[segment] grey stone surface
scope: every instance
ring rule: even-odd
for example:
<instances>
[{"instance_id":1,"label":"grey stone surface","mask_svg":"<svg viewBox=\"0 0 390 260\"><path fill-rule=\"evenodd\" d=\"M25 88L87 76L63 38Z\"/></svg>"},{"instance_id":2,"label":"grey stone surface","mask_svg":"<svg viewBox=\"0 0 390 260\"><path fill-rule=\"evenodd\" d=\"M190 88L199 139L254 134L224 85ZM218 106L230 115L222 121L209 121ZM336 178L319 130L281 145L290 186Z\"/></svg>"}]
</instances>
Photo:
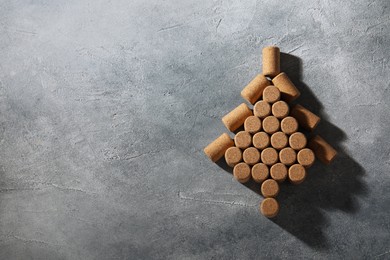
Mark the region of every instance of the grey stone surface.
<instances>
[{"instance_id":1,"label":"grey stone surface","mask_svg":"<svg viewBox=\"0 0 390 260\"><path fill-rule=\"evenodd\" d=\"M368 1L150 1L18 1L2 0L0 4L0 259L252 259L257 258L390 259L390 115L389 61L390 57L390 13L388 0ZM299 101L324 118L317 130L341 152L339 158L330 167L317 163L310 169L307 181L299 186L283 185L280 196L281 212L275 220L268 220L258 213L260 198L257 187L238 184L222 164L212 164L203 153L202 148L225 130L219 118L242 102L239 92L261 68L261 47L276 43L284 53L282 57L283 67L303 93Z\"/></svg>"}]
</instances>

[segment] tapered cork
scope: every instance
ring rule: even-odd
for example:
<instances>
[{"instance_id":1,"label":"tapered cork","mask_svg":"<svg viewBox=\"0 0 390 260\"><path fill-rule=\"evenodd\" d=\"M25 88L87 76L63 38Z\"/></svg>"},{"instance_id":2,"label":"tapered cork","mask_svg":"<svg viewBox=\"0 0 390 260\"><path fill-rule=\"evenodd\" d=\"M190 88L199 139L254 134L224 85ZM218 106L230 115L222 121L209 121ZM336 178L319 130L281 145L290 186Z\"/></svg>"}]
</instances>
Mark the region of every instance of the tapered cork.
<instances>
[{"instance_id":1,"label":"tapered cork","mask_svg":"<svg viewBox=\"0 0 390 260\"><path fill-rule=\"evenodd\" d=\"M308 147L310 147L314 152L316 157L322 162L326 164L330 164L336 157L337 153L337 151L321 137L317 135L309 141Z\"/></svg>"},{"instance_id":2,"label":"tapered cork","mask_svg":"<svg viewBox=\"0 0 390 260\"><path fill-rule=\"evenodd\" d=\"M225 153L225 160L228 166L233 167L237 164L242 161L242 153L240 149L236 147L231 147L227 149Z\"/></svg>"},{"instance_id":3,"label":"tapered cork","mask_svg":"<svg viewBox=\"0 0 390 260\"><path fill-rule=\"evenodd\" d=\"M224 133L207 146L204 149L205 154L214 162L218 161L218 160L224 156L226 150L234 145L233 141L227 133Z\"/></svg>"},{"instance_id":4,"label":"tapered cork","mask_svg":"<svg viewBox=\"0 0 390 260\"><path fill-rule=\"evenodd\" d=\"M299 91L284 72L282 72L272 79L273 84L279 89L281 93L282 99L288 101L286 102L290 102L294 100L300 96L300 92Z\"/></svg>"},{"instance_id":5,"label":"tapered cork","mask_svg":"<svg viewBox=\"0 0 390 260\"><path fill-rule=\"evenodd\" d=\"M253 108L253 111L254 115L260 118L264 118L271 114L271 105L265 101L263 100L259 100L261 101L256 102Z\"/></svg>"},{"instance_id":6,"label":"tapered cork","mask_svg":"<svg viewBox=\"0 0 390 260\"><path fill-rule=\"evenodd\" d=\"M281 130L285 133L290 135L291 134L295 133L298 129L298 123L296 119L290 116L289 116L285 118L281 121Z\"/></svg>"},{"instance_id":7,"label":"tapered cork","mask_svg":"<svg viewBox=\"0 0 390 260\"><path fill-rule=\"evenodd\" d=\"M263 91L270 83L267 78L263 75L259 73L241 92L241 96L246 100L252 104L254 104L262 95Z\"/></svg>"},{"instance_id":8,"label":"tapered cork","mask_svg":"<svg viewBox=\"0 0 390 260\"><path fill-rule=\"evenodd\" d=\"M252 140L253 144L253 146L257 148L262 150L263 149L267 148L270 144L270 138L268 134L264 132L259 132L254 135Z\"/></svg>"},{"instance_id":9,"label":"tapered cork","mask_svg":"<svg viewBox=\"0 0 390 260\"><path fill-rule=\"evenodd\" d=\"M268 179L263 182L261 186L261 192L264 198L271 197L275 197L278 195L279 191L279 187L278 183L274 180L272 179Z\"/></svg>"},{"instance_id":10,"label":"tapered cork","mask_svg":"<svg viewBox=\"0 0 390 260\"><path fill-rule=\"evenodd\" d=\"M287 148L283 148L279 153L279 158L280 162L286 165L292 165L296 160L296 155L297 157L295 150L289 147L285 147Z\"/></svg>"},{"instance_id":11,"label":"tapered cork","mask_svg":"<svg viewBox=\"0 0 390 260\"><path fill-rule=\"evenodd\" d=\"M280 90L276 87L271 85L265 88L263 92L263 100L269 103L273 103L279 100L280 100L281 94Z\"/></svg>"},{"instance_id":12,"label":"tapered cork","mask_svg":"<svg viewBox=\"0 0 390 260\"><path fill-rule=\"evenodd\" d=\"M306 170L302 165L298 164L291 165L288 171L288 177L291 183L295 184L299 184L303 182L305 180L306 176Z\"/></svg>"},{"instance_id":13,"label":"tapered cork","mask_svg":"<svg viewBox=\"0 0 390 260\"><path fill-rule=\"evenodd\" d=\"M261 129L261 119L256 116L250 116L245 120L244 125L244 127L245 131L246 131L253 134L259 132Z\"/></svg>"},{"instance_id":14,"label":"tapered cork","mask_svg":"<svg viewBox=\"0 0 390 260\"><path fill-rule=\"evenodd\" d=\"M235 146L242 149L245 149L251 146L252 142L252 137L249 132L244 131L240 131L235 135L234 140Z\"/></svg>"},{"instance_id":15,"label":"tapered cork","mask_svg":"<svg viewBox=\"0 0 390 260\"><path fill-rule=\"evenodd\" d=\"M271 178L278 182L279 183L283 182L287 177L288 173L287 167L284 164L280 163L276 163L270 168L270 172Z\"/></svg>"},{"instance_id":16,"label":"tapered cork","mask_svg":"<svg viewBox=\"0 0 390 260\"><path fill-rule=\"evenodd\" d=\"M278 216L277 215L279 211L279 205L275 198L266 198L261 202L260 209L261 212L265 217L270 218L274 218L272 217Z\"/></svg>"},{"instance_id":17,"label":"tapered cork","mask_svg":"<svg viewBox=\"0 0 390 260\"><path fill-rule=\"evenodd\" d=\"M278 150L279 150L287 146L288 142L288 138L285 133L278 131L280 132L273 133L271 137L271 143L272 147Z\"/></svg>"},{"instance_id":18,"label":"tapered cork","mask_svg":"<svg viewBox=\"0 0 390 260\"><path fill-rule=\"evenodd\" d=\"M253 115L251 110L249 108L245 103L242 103L222 118L222 121L226 128L232 132L233 132L243 125L246 118L252 115Z\"/></svg>"},{"instance_id":19,"label":"tapered cork","mask_svg":"<svg viewBox=\"0 0 390 260\"><path fill-rule=\"evenodd\" d=\"M251 170L252 178L255 182L260 183L261 183L267 179L269 175L269 171L268 166L262 163L258 163L254 165Z\"/></svg>"},{"instance_id":20,"label":"tapered cork","mask_svg":"<svg viewBox=\"0 0 390 260\"><path fill-rule=\"evenodd\" d=\"M235 179L241 183L245 183L245 182L249 181L249 180L251 176L251 170L249 165L245 163L241 162L234 166L233 171L233 175Z\"/></svg>"},{"instance_id":21,"label":"tapered cork","mask_svg":"<svg viewBox=\"0 0 390 260\"><path fill-rule=\"evenodd\" d=\"M305 149L300 150L297 155L297 159L298 163L307 168L313 165L314 161L315 161L315 157L314 153L311 149L307 148L303 148Z\"/></svg>"},{"instance_id":22,"label":"tapered cork","mask_svg":"<svg viewBox=\"0 0 390 260\"><path fill-rule=\"evenodd\" d=\"M296 118L300 126L301 126L306 129L311 131L314 130L320 121L320 118L309 110L298 104L292 108L290 115L295 118Z\"/></svg>"},{"instance_id":23,"label":"tapered cork","mask_svg":"<svg viewBox=\"0 0 390 260\"><path fill-rule=\"evenodd\" d=\"M260 153L257 149L253 147L248 147L250 148L245 149L243 153L243 158L244 162L248 164L249 165L253 165L259 162L260 160Z\"/></svg>"},{"instance_id":24,"label":"tapered cork","mask_svg":"<svg viewBox=\"0 0 390 260\"><path fill-rule=\"evenodd\" d=\"M279 119L282 119L288 116L289 112L289 106L286 102L282 101L278 101L272 105L272 112L273 116L274 116Z\"/></svg>"},{"instance_id":25,"label":"tapered cork","mask_svg":"<svg viewBox=\"0 0 390 260\"><path fill-rule=\"evenodd\" d=\"M263 74L267 76L273 77L279 74L280 72L280 50L278 47L274 46L269 46L262 49L262 56Z\"/></svg>"},{"instance_id":26,"label":"tapered cork","mask_svg":"<svg viewBox=\"0 0 390 260\"><path fill-rule=\"evenodd\" d=\"M267 116L269 117L264 118L262 124L263 130L267 133L272 134L278 131L280 127L280 123L278 119L276 117L272 116Z\"/></svg>"},{"instance_id":27,"label":"tapered cork","mask_svg":"<svg viewBox=\"0 0 390 260\"><path fill-rule=\"evenodd\" d=\"M307 141L307 140L304 134L300 132L295 132L297 133L293 133L289 138L289 143L290 147L294 149L295 150L300 150L306 147Z\"/></svg>"},{"instance_id":28,"label":"tapered cork","mask_svg":"<svg viewBox=\"0 0 390 260\"><path fill-rule=\"evenodd\" d=\"M261 152L261 160L264 164L268 165L272 165L276 163L278 160L278 152L273 148L269 147L265 149Z\"/></svg>"}]
</instances>

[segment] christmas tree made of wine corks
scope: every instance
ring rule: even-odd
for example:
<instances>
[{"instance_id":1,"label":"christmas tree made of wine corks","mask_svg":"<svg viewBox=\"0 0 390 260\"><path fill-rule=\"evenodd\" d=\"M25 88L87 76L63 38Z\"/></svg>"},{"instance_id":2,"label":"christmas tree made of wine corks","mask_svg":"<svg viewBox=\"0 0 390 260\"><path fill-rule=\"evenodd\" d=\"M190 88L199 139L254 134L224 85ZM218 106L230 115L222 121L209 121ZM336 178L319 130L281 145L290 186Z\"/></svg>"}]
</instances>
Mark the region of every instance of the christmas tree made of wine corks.
<instances>
[{"instance_id":1,"label":"christmas tree made of wine corks","mask_svg":"<svg viewBox=\"0 0 390 260\"><path fill-rule=\"evenodd\" d=\"M260 205L260 210L263 215L270 218L275 217L279 211L279 204L275 198L279 192L279 184L287 179L293 184L300 184L305 180L308 168L313 165L316 157L325 164L331 163L337 154L336 150L321 137L317 134L308 141L306 135L299 130L313 131L320 121L319 117L298 103L290 108L289 104L300 96L300 92L284 72L280 72L280 49L274 45L262 49L263 71L252 80L241 92L241 96L252 105L253 109L242 103L222 118L223 123L229 131L234 132L244 125L244 130L236 133L233 141L228 134L224 133L207 146L203 151L214 163L224 157L228 166L232 167L234 178L243 184L251 179L260 184L259 188L264 198Z\"/></svg>"}]
</instances>

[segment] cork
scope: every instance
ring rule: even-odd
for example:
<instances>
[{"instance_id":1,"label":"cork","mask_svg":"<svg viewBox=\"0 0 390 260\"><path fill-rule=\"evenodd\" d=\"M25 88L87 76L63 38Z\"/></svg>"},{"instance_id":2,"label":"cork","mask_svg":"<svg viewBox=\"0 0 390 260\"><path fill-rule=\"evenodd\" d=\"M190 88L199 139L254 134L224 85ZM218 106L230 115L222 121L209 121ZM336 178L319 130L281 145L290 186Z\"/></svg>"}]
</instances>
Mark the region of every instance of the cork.
<instances>
[{"instance_id":1,"label":"cork","mask_svg":"<svg viewBox=\"0 0 390 260\"><path fill-rule=\"evenodd\" d=\"M235 179L241 183L245 183L245 182L249 181L249 180L251 176L251 170L249 165L245 163L241 162L234 166L233 171L233 175Z\"/></svg>"},{"instance_id":2,"label":"cork","mask_svg":"<svg viewBox=\"0 0 390 260\"><path fill-rule=\"evenodd\" d=\"M287 178L288 172L287 168L284 164L280 163L276 163L270 168L270 172L271 178L278 182L279 183L283 182Z\"/></svg>"},{"instance_id":3,"label":"cork","mask_svg":"<svg viewBox=\"0 0 390 260\"><path fill-rule=\"evenodd\" d=\"M278 195L279 191L279 186L277 182L275 180L271 179L268 179L264 181L261 186L261 192L264 198L272 197L276 197Z\"/></svg>"},{"instance_id":4,"label":"cork","mask_svg":"<svg viewBox=\"0 0 390 260\"><path fill-rule=\"evenodd\" d=\"M279 154L279 158L280 162L288 166L288 165L292 165L296 160L296 151L289 147L286 147L281 150Z\"/></svg>"},{"instance_id":5,"label":"cork","mask_svg":"<svg viewBox=\"0 0 390 260\"><path fill-rule=\"evenodd\" d=\"M337 151L321 137L317 135L310 140L308 146L309 147L314 151L316 157L322 162L326 164L330 164L335 158L337 154Z\"/></svg>"},{"instance_id":6,"label":"cork","mask_svg":"<svg viewBox=\"0 0 390 260\"><path fill-rule=\"evenodd\" d=\"M259 132L261 129L261 120L256 116L250 116L245 120L244 125L244 127L245 131L246 131L253 134Z\"/></svg>"},{"instance_id":7,"label":"cork","mask_svg":"<svg viewBox=\"0 0 390 260\"><path fill-rule=\"evenodd\" d=\"M229 131L233 132L238 129L241 125L243 125L246 118L252 115L252 112L246 104L242 103L222 118L223 123Z\"/></svg>"},{"instance_id":8,"label":"cork","mask_svg":"<svg viewBox=\"0 0 390 260\"><path fill-rule=\"evenodd\" d=\"M298 163L307 168L313 165L314 161L315 161L315 157L314 153L311 149L307 148L303 148L305 149L300 150L297 155L297 159Z\"/></svg>"},{"instance_id":9,"label":"cork","mask_svg":"<svg viewBox=\"0 0 390 260\"><path fill-rule=\"evenodd\" d=\"M252 138L249 132L244 131L240 131L235 135L234 140L235 146L242 149L245 149L251 146L252 142Z\"/></svg>"},{"instance_id":10,"label":"cork","mask_svg":"<svg viewBox=\"0 0 390 260\"><path fill-rule=\"evenodd\" d=\"M252 178L255 182L260 183L264 182L268 177L269 175L269 171L268 166L262 163L258 163L254 165L251 170Z\"/></svg>"},{"instance_id":11,"label":"cork","mask_svg":"<svg viewBox=\"0 0 390 260\"><path fill-rule=\"evenodd\" d=\"M272 79L272 83L279 89L281 93L282 99L288 101L286 102L290 102L294 100L300 96L300 92L299 91L284 72L282 72Z\"/></svg>"},{"instance_id":12,"label":"cork","mask_svg":"<svg viewBox=\"0 0 390 260\"><path fill-rule=\"evenodd\" d=\"M299 125L306 129L311 131L314 130L320 121L320 118L309 110L298 104L292 108L290 115L297 119Z\"/></svg>"},{"instance_id":13,"label":"cork","mask_svg":"<svg viewBox=\"0 0 390 260\"><path fill-rule=\"evenodd\" d=\"M300 132L295 132L297 133L293 133L289 138L289 143L290 147L294 149L295 150L300 150L306 147L307 141L307 140L304 134Z\"/></svg>"},{"instance_id":14,"label":"cork","mask_svg":"<svg viewBox=\"0 0 390 260\"><path fill-rule=\"evenodd\" d=\"M280 50L278 47L274 46L269 46L262 49L262 56L263 74L267 76L274 77L280 73Z\"/></svg>"},{"instance_id":15,"label":"cork","mask_svg":"<svg viewBox=\"0 0 390 260\"><path fill-rule=\"evenodd\" d=\"M245 149L243 153L243 158L244 162L248 164L249 165L254 165L260 161L260 153L257 149L253 147L248 147L250 148Z\"/></svg>"},{"instance_id":16,"label":"cork","mask_svg":"<svg viewBox=\"0 0 390 260\"><path fill-rule=\"evenodd\" d=\"M270 145L270 138L268 134L264 132L259 132L255 134L252 139L253 146L257 148L262 150L266 148Z\"/></svg>"},{"instance_id":17,"label":"cork","mask_svg":"<svg viewBox=\"0 0 390 260\"><path fill-rule=\"evenodd\" d=\"M305 180L306 176L306 170L302 165L298 164L291 165L288 171L288 177L291 183L295 184L299 184L303 182Z\"/></svg>"},{"instance_id":18,"label":"cork","mask_svg":"<svg viewBox=\"0 0 390 260\"><path fill-rule=\"evenodd\" d=\"M265 149L261 152L261 160L264 164L268 165L272 165L276 163L278 160L278 152L273 148L269 147Z\"/></svg>"},{"instance_id":19,"label":"cork","mask_svg":"<svg viewBox=\"0 0 390 260\"><path fill-rule=\"evenodd\" d=\"M263 92L263 100L269 103L273 103L279 100L280 100L281 95L280 91L277 87L270 85L265 88Z\"/></svg>"},{"instance_id":20,"label":"cork","mask_svg":"<svg viewBox=\"0 0 390 260\"><path fill-rule=\"evenodd\" d=\"M264 118L271 114L271 105L265 101L263 100L259 100L261 101L256 102L254 106L253 111L254 115L260 118Z\"/></svg>"},{"instance_id":21,"label":"cork","mask_svg":"<svg viewBox=\"0 0 390 260\"><path fill-rule=\"evenodd\" d=\"M266 198L261 202L260 209L260 210L263 215L268 218L272 218L276 216L278 214L279 210L279 205L275 198Z\"/></svg>"},{"instance_id":22,"label":"cork","mask_svg":"<svg viewBox=\"0 0 390 260\"><path fill-rule=\"evenodd\" d=\"M241 96L250 103L253 104L262 96L263 91L270 83L268 79L263 75L259 73L241 92Z\"/></svg>"},{"instance_id":23,"label":"cork","mask_svg":"<svg viewBox=\"0 0 390 260\"><path fill-rule=\"evenodd\" d=\"M288 142L288 138L286 134L280 131L277 132L273 134L272 133L271 139L271 143L272 147L278 150L279 150L287 146Z\"/></svg>"},{"instance_id":24,"label":"cork","mask_svg":"<svg viewBox=\"0 0 390 260\"><path fill-rule=\"evenodd\" d=\"M281 121L281 130L285 133L289 135L295 133L298 129L298 123L296 119L290 116L289 116L285 118Z\"/></svg>"},{"instance_id":25,"label":"cork","mask_svg":"<svg viewBox=\"0 0 390 260\"><path fill-rule=\"evenodd\" d=\"M233 167L237 164L242 161L242 153L240 149L236 147L231 147L227 149L225 153L225 160L228 166Z\"/></svg>"},{"instance_id":26,"label":"cork","mask_svg":"<svg viewBox=\"0 0 390 260\"><path fill-rule=\"evenodd\" d=\"M272 134L278 131L280 127L280 123L278 119L276 117L272 116L265 117L262 123L263 130L267 133Z\"/></svg>"},{"instance_id":27,"label":"cork","mask_svg":"<svg viewBox=\"0 0 390 260\"><path fill-rule=\"evenodd\" d=\"M289 105L284 101L278 101L272 105L272 112L273 116L274 116L279 119L282 119L288 116L289 112Z\"/></svg>"},{"instance_id":28,"label":"cork","mask_svg":"<svg viewBox=\"0 0 390 260\"><path fill-rule=\"evenodd\" d=\"M234 145L233 141L227 133L224 133L216 139L207 146L204 149L205 154L214 162L218 161L218 160L224 156L226 150Z\"/></svg>"}]
</instances>

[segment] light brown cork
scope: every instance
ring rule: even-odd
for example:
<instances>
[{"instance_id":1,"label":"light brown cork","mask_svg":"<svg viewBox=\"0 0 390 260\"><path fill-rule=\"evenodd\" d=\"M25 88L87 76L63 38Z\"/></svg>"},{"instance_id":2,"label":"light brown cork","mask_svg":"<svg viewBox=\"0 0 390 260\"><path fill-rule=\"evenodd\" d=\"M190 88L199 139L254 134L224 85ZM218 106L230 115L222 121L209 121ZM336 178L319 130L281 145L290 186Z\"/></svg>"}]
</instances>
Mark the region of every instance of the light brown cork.
<instances>
[{"instance_id":1,"label":"light brown cork","mask_svg":"<svg viewBox=\"0 0 390 260\"><path fill-rule=\"evenodd\" d=\"M245 120L244 125L244 127L245 131L246 131L253 134L259 132L261 129L261 119L256 116L250 116Z\"/></svg>"},{"instance_id":2,"label":"light brown cork","mask_svg":"<svg viewBox=\"0 0 390 260\"><path fill-rule=\"evenodd\" d=\"M303 182L305 180L306 176L306 170L302 165L298 164L291 165L288 171L288 177L291 183L295 184L299 184Z\"/></svg>"},{"instance_id":3,"label":"light brown cork","mask_svg":"<svg viewBox=\"0 0 390 260\"><path fill-rule=\"evenodd\" d=\"M273 116L274 116L279 119L282 119L288 116L289 112L289 106L286 102L282 101L278 101L272 105L272 112Z\"/></svg>"},{"instance_id":4,"label":"light brown cork","mask_svg":"<svg viewBox=\"0 0 390 260\"><path fill-rule=\"evenodd\" d=\"M309 110L298 104L292 108L290 115L295 118L296 118L300 126L301 126L306 129L311 131L314 130L320 121L320 118Z\"/></svg>"},{"instance_id":5,"label":"light brown cork","mask_svg":"<svg viewBox=\"0 0 390 260\"><path fill-rule=\"evenodd\" d=\"M270 144L270 138L268 134L264 132L259 132L254 135L252 140L253 146L257 148L262 150L263 149L267 148Z\"/></svg>"},{"instance_id":6,"label":"light brown cork","mask_svg":"<svg viewBox=\"0 0 390 260\"><path fill-rule=\"evenodd\" d=\"M261 186L261 192L264 198L271 197L275 197L278 195L279 191L279 186L277 182L275 180L271 179L268 179L264 181Z\"/></svg>"},{"instance_id":7,"label":"light brown cork","mask_svg":"<svg viewBox=\"0 0 390 260\"><path fill-rule=\"evenodd\" d=\"M266 198L261 202L260 207L260 211L265 217L270 218L276 217L279 211L279 205L275 198Z\"/></svg>"},{"instance_id":8,"label":"light brown cork","mask_svg":"<svg viewBox=\"0 0 390 260\"><path fill-rule=\"evenodd\" d=\"M273 84L279 89L281 93L282 99L288 102L290 102L296 99L300 96L300 92L299 91L284 72L282 72L272 79Z\"/></svg>"},{"instance_id":9,"label":"light brown cork","mask_svg":"<svg viewBox=\"0 0 390 260\"><path fill-rule=\"evenodd\" d=\"M295 150L300 150L306 147L307 141L307 140L304 134L300 132L295 132L297 133L293 133L289 138L289 143L290 147L294 149Z\"/></svg>"},{"instance_id":10,"label":"light brown cork","mask_svg":"<svg viewBox=\"0 0 390 260\"><path fill-rule=\"evenodd\" d=\"M279 153L279 158L280 162L286 165L292 165L296 160L296 151L289 147L285 147L287 148L283 148Z\"/></svg>"},{"instance_id":11,"label":"light brown cork","mask_svg":"<svg viewBox=\"0 0 390 260\"><path fill-rule=\"evenodd\" d=\"M298 123L296 119L290 116L289 116L285 118L281 121L281 130L285 133L290 135L291 134L295 133L298 129Z\"/></svg>"},{"instance_id":12,"label":"light brown cork","mask_svg":"<svg viewBox=\"0 0 390 260\"><path fill-rule=\"evenodd\" d=\"M307 168L312 166L315 160L315 156L313 151L312 150L308 148L303 148L305 149L300 150L297 155L297 159L298 163Z\"/></svg>"},{"instance_id":13,"label":"light brown cork","mask_svg":"<svg viewBox=\"0 0 390 260\"><path fill-rule=\"evenodd\" d=\"M254 165L251 170L253 180L258 183L261 183L267 179L269 175L269 170L268 166L262 163L258 163Z\"/></svg>"},{"instance_id":14,"label":"light brown cork","mask_svg":"<svg viewBox=\"0 0 390 260\"><path fill-rule=\"evenodd\" d=\"M207 146L204 149L205 154L214 162L218 161L218 160L224 156L226 150L234 145L233 141L227 133L224 133L216 139Z\"/></svg>"},{"instance_id":15,"label":"light brown cork","mask_svg":"<svg viewBox=\"0 0 390 260\"><path fill-rule=\"evenodd\" d=\"M272 147L278 150L279 150L287 146L288 142L288 138L286 134L280 131L273 134L272 135L270 139L271 139L271 143Z\"/></svg>"},{"instance_id":16,"label":"light brown cork","mask_svg":"<svg viewBox=\"0 0 390 260\"><path fill-rule=\"evenodd\" d=\"M225 160L228 166L233 167L237 164L242 161L242 152L239 148L235 147L231 147L227 149L225 153Z\"/></svg>"},{"instance_id":17,"label":"light brown cork","mask_svg":"<svg viewBox=\"0 0 390 260\"><path fill-rule=\"evenodd\" d=\"M263 100L269 103L273 103L279 100L280 100L281 95L280 91L277 87L270 85L265 88L263 92Z\"/></svg>"},{"instance_id":18,"label":"light brown cork","mask_svg":"<svg viewBox=\"0 0 390 260\"><path fill-rule=\"evenodd\" d=\"M271 114L271 105L265 101L263 100L259 100L261 101L256 102L254 106L253 111L254 115L260 118L264 118L269 115Z\"/></svg>"},{"instance_id":19,"label":"light brown cork","mask_svg":"<svg viewBox=\"0 0 390 260\"><path fill-rule=\"evenodd\" d=\"M264 118L262 124L263 130L267 133L272 134L278 131L280 127L280 123L278 119L276 117L272 116L267 116L269 117Z\"/></svg>"},{"instance_id":20,"label":"light brown cork","mask_svg":"<svg viewBox=\"0 0 390 260\"><path fill-rule=\"evenodd\" d=\"M278 152L273 148L269 147L265 149L261 152L261 160L264 164L268 165L272 165L276 163L278 160Z\"/></svg>"},{"instance_id":21,"label":"light brown cork","mask_svg":"<svg viewBox=\"0 0 390 260\"><path fill-rule=\"evenodd\" d=\"M268 46L262 49L262 56L263 74L267 76L273 77L279 74L280 72L280 50L278 47L274 46Z\"/></svg>"},{"instance_id":22,"label":"light brown cork","mask_svg":"<svg viewBox=\"0 0 390 260\"><path fill-rule=\"evenodd\" d=\"M235 135L234 140L235 146L242 149L245 149L251 146L252 142L252 137L249 132L244 131L240 131Z\"/></svg>"},{"instance_id":23,"label":"light brown cork","mask_svg":"<svg viewBox=\"0 0 390 260\"><path fill-rule=\"evenodd\" d=\"M249 181L249 180L251 176L251 170L249 165L245 163L241 162L234 166L233 171L233 175L235 179L241 183L245 183L245 182Z\"/></svg>"},{"instance_id":24,"label":"light brown cork","mask_svg":"<svg viewBox=\"0 0 390 260\"><path fill-rule=\"evenodd\" d=\"M276 163L270 168L270 172L271 178L278 182L279 183L283 182L287 177L288 173L287 167L284 164L280 163Z\"/></svg>"},{"instance_id":25,"label":"light brown cork","mask_svg":"<svg viewBox=\"0 0 390 260\"><path fill-rule=\"evenodd\" d=\"M312 149L315 154L316 157L322 162L326 164L330 164L336 157L337 155L337 151L321 137L317 135L309 141L308 147Z\"/></svg>"},{"instance_id":26,"label":"light brown cork","mask_svg":"<svg viewBox=\"0 0 390 260\"><path fill-rule=\"evenodd\" d=\"M263 91L270 83L268 79L263 75L259 73L241 92L241 96L250 103L253 104L262 96Z\"/></svg>"},{"instance_id":27,"label":"light brown cork","mask_svg":"<svg viewBox=\"0 0 390 260\"><path fill-rule=\"evenodd\" d=\"M222 118L223 123L229 131L233 132L243 125L246 118L252 115L253 115L251 110L249 108L245 103L242 103Z\"/></svg>"},{"instance_id":28,"label":"light brown cork","mask_svg":"<svg viewBox=\"0 0 390 260\"><path fill-rule=\"evenodd\" d=\"M260 160L260 152L254 147L250 147L246 149L245 149L243 153L243 158L244 162L248 164L249 165L253 165L259 162Z\"/></svg>"}]
</instances>

